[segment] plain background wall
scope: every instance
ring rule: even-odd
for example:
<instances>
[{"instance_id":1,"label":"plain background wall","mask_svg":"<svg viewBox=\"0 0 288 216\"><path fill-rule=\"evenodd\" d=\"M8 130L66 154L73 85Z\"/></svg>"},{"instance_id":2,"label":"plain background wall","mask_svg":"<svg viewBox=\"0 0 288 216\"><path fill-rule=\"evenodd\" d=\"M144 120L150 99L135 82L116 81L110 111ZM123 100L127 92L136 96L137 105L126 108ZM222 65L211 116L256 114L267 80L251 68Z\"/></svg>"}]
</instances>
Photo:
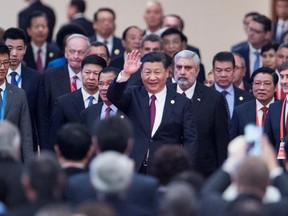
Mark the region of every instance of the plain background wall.
<instances>
[{"instance_id":1,"label":"plain background wall","mask_svg":"<svg viewBox=\"0 0 288 216\"><path fill-rule=\"evenodd\" d=\"M270 13L271 0L254 0L250 1L240 0L159 0L162 4L165 14L174 13L179 15L184 19L185 23L184 32L188 38L188 43L196 46L200 48L202 60L205 66L206 72L211 69L212 59L217 52L230 49L232 45L246 39L242 27L242 20L245 13L252 11L257 11L269 17ZM131 25L136 25L142 28L145 27L143 16L146 0L86 0L87 4L86 17L92 20L94 12L100 7L110 7L114 9L117 15L116 23L117 27L116 31L116 35L121 37L123 29ZM11 0L7 1L2 0L2 5L0 8L1 19L0 26L6 28L13 26L17 26L17 15L20 10L27 6L24 0ZM56 32L62 24L67 22L66 14L66 10L69 0L41 0L54 8L57 18L57 25L54 31Z\"/></svg>"}]
</instances>

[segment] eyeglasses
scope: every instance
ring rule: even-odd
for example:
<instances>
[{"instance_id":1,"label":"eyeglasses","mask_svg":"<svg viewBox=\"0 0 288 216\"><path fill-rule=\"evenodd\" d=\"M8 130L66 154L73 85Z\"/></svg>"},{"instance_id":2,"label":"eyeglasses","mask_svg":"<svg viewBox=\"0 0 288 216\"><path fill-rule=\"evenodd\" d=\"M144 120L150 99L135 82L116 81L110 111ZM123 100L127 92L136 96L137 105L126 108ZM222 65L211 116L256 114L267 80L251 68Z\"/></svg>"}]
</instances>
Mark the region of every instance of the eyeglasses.
<instances>
[{"instance_id":1,"label":"eyeglasses","mask_svg":"<svg viewBox=\"0 0 288 216\"><path fill-rule=\"evenodd\" d=\"M268 88L272 86L274 84L271 82L265 82L255 81L257 82L253 82L253 86L257 87L258 88L262 86L263 84L264 88Z\"/></svg>"},{"instance_id":2,"label":"eyeglasses","mask_svg":"<svg viewBox=\"0 0 288 216\"><path fill-rule=\"evenodd\" d=\"M3 67L7 69L9 67L10 63L9 61L4 61L6 62L0 62L0 68L1 68L3 64L5 66Z\"/></svg>"},{"instance_id":3,"label":"eyeglasses","mask_svg":"<svg viewBox=\"0 0 288 216\"><path fill-rule=\"evenodd\" d=\"M82 50L77 50L71 49L67 51L72 55L76 54L76 53L81 56L85 55L86 52Z\"/></svg>"},{"instance_id":4,"label":"eyeglasses","mask_svg":"<svg viewBox=\"0 0 288 216\"><path fill-rule=\"evenodd\" d=\"M105 87L103 86L107 87L105 86L109 87L113 81L113 80L110 81L106 83L102 82L99 82L98 85L100 87Z\"/></svg>"}]
</instances>

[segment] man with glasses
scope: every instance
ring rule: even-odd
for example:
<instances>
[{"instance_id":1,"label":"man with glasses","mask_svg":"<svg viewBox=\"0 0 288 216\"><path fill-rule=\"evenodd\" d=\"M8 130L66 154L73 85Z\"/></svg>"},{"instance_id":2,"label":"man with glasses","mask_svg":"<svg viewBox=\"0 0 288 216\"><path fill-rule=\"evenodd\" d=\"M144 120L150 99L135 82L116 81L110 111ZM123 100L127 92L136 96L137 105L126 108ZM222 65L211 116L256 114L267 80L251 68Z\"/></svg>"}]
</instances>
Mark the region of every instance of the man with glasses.
<instances>
[{"instance_id":1,"label":"man with glasses","mask_svg":"<svg viewBox=\"0 0 288 216\"><path fill-rule=\"evenodd\" d=\"M53 107L57 97L61 96L68 93L73 92L82 87L81 68L81 61L85 58L89 51L90 44L88 39L86 36L79 34L73 34L67 38L66 43L65 52L65 56L67 60L67 64L63 66L58 67L49 69L45 72L43 78L43 83L40 92L40 99L39 99L41 107L40 114L41 126L40 136L42 148L49 148L49 144L50 118L53 112Z\"/></svg>"},{"instance_id":2,"label":"man with glasses","mask_svg":"<svg viewBox=\"0 0 288 216\"><path fill-rule=\"evenodd\" d=\"M10 51L8 47L2 42L0 42L0 121L7 120L14 124L19 128L21 139L21 149L22 159L25 163L34 157L33 146L32 134L31 123L28 105L27 98L25 92L21 89L15 86L8 83L5 79L8 72L9 67L10 63Z\"/></svg>"},{"instance_id":3,"label":"man with glasses","mask_svg":"<svg viewBox=\"0 0 288 216\"><path fill-rule=\"evenodd\" d=\"M243 135L245 126L250 123L254 124L257 126L264 127L264 125L270 104L274 103L274 95L278 81L278 77L275 73L273 69L265 67L262 67L253 72L251 79L252 83L252 91L255 99L245 103L235 108L233 114L232 121L232 125L230 129L230 134L232 139L239 135Z\"/></svg>"},{"instance_id":4,"label":"man with glasses","mask_svg":"<svg viewBox=\"0 0 288 216\"><path fill-rule=\"evenodd\" d=\"M238 53L244 57L246 65L246 73L245 77L246 81L249 81L253 71L257 69L262 66L261 58L261 49L267 42L267 41L271 40L271 20L265 16L263 15L259 15L257 16L253 16L252 20L249 23L247 35L247 42L236 45L232 47L232 52L234 53Z\"/></svg>"}]
</instances>

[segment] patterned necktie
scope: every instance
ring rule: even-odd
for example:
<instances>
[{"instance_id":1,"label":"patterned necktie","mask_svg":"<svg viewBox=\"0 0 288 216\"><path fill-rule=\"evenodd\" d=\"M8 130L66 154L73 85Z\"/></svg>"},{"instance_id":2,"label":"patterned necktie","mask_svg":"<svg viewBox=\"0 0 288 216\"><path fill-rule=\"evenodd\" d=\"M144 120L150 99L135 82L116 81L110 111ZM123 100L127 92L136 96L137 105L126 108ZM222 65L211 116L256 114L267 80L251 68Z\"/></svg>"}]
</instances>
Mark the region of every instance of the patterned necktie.
<instances>
[{"instance_id":1,"label":"patterned necktie","mask_svg":"<svg viewBox=\"0 0 288 216\"><path fill-rule=\"evenodd\" d=\"M264 106L264 107L261 108L262 112L263 112L262 119L262 127L264 127L265 119L266 121L266 116L268 109L268 108Z\"/></svg>"},{"instance_id":2,"label":"patterned necktie","mask_svg":"<svg viewBox=\"0 0 288 216\"><path fill-rule=\"evenodd\" d=\"M18 86L16 79L16 77L17 73L15 72L13 72L9 75L11 75L11 84L17 86Z\"/></svg>"},{"instance_id":3,"label":"patterned necktie","mask_svg":"<svg viewBox=\"0 0 288 216\"><path fill-rule=\"evenodd\" d=\"M108 106L105 111L105 119L111 118L110 117L110 113L112 110L110 106Z\"/></svg>"},{"instance_id":4,"label":"patterned necktie","mask_svg":"<svg viewBox=\"0 0 288 216\"><path fill-rule=\"evenodd\" d=\"M225 90L224 90L220 93L222 93L225 101L227 115L228 117L229 120L230 118L230 112L228 102L226 98L226 95L229 93Z\"/></svg>"},{"instance_id":5,"label":"patterned necktie","mask_svg":"<svg viewBox=\"0 0 288 216\"><path fill-rule=\"evenodd\" d=\"M258 52L254 52L255 58L256 56L253 68L253 72L251 74L260 67L260 53Z\"/></svg>"},{"instance_id":6,"label":"patterned necktie","mask_svg":"<svg viewBox=\"0 0 288 216\"><path fill-rule=\"evenodd\" d=\"M88 106L89 107L93 105L94 96L90 96L88 97L89 101Z\"/></svg>"},{"instance_id":7,"label":"patterned necktie","mask_svg":"<svg viewBox=\"0 0 288 216\"><path fill-rule=\"evenodd\" d=\"M72 77L73 81L71 83L71 92L73 92L77 90L77 81L78 77L76 75Z\"/></svg>"},{"instance_id":8,"label":"patterned necktie","mask_svg":"<svg viewBox=\"0 0 288 216\"><path fill-rule=\"evenodd\" d=\"M155 103L156 97L155 95L151 95L150 111L150 120L151 132L153 129L154 124L156 113L156 107Z\"/></svg>"},{"instance_id":9,"label":"patterned necktie","mask_svg":"<svg viewBox=\"0 0 288 216\"><path fill-rule=\"evenodd\" d=\"M37 56L36 66L38 71L41 73L42 73L44 68L43 65L41 55L42 50L40 49L38 49Z\"/></svg>"}]
</instances>

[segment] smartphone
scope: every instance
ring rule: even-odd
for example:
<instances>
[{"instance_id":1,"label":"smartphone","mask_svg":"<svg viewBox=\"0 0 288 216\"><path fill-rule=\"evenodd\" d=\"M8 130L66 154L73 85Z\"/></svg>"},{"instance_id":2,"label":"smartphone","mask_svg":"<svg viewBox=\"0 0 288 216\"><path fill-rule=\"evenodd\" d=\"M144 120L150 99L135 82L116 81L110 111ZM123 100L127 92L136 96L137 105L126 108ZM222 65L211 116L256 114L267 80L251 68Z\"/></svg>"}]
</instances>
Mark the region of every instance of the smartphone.
<instances>
[{"instance_id":1,"label":"smartphone","mask_svg":"<svg viewBox=\"0 0 288 216\"><path fill-rule=\"evenodd\" d=\"M244 136L247 143L247 154L253 156L258 156L261 154L262 148L262 139L263 131L262 127L257 126L253 124L248 124L244 129Z\"/></svg>"}]
</instances>

